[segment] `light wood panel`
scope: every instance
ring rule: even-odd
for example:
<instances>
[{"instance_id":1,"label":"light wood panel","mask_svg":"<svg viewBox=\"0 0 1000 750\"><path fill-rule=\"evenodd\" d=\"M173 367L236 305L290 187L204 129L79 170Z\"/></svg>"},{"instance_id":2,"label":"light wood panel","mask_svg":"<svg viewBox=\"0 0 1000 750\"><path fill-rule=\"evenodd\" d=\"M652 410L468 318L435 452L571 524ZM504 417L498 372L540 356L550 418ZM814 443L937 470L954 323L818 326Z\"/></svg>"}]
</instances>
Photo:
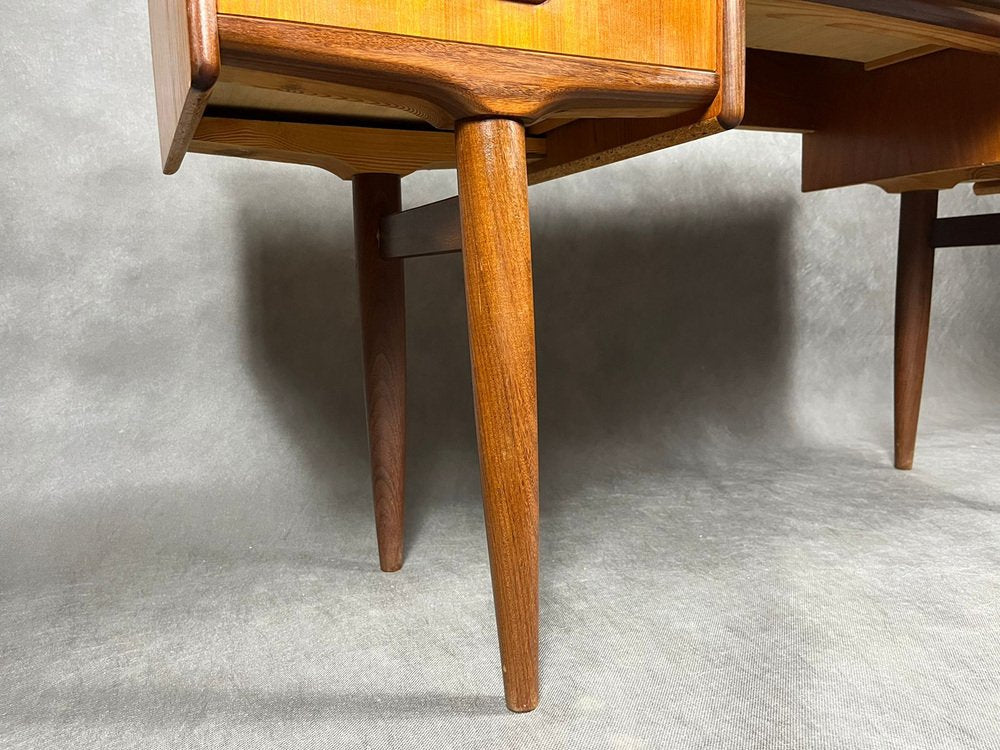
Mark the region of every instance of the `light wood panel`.
<instances>
[{"instance_id":1,"label":"light wood panel","mask_svg":"<svg viewBox=\"0 0 1000 750\"><path fill-rule=\"evenodd\" d=\"M405 175L420 169L455 168L454 139L452 133L424 130L394 130L382 128L260 120L212 116L211 109L200 123L191 145L192 152L319 166L347 180L360 173L386 173ZM545 140L540 138L528 138L526 144L528 159L538 159L545 154Z\"/></svg>"},{"instance_id":2,"label":"light wood panel","mask_svg":"<svg viewBox=\"0 0 1000 750\"><path fill-rule=\"evenodd\" d=\"M219 0L219 13L292 21L527 50L710 70L715 70L716 0L676 0L652 2L623 2L619 0L552 0L539 6L498 0Z\"/></svg>"},{"instance_id":3,"label":"light wood panel","mask_svg":"<svg viewBox=\"0 0 1000 750\"><path fill-rule=\"evenodd\" d=\"M747 45L754 48L836 58L869 63L905 56L922 47L932 46L1000 53L1000 32L994 11L967 9L959 3L938 3L938 14L933 16L921 11L929 4L906 0L892 4L860 0L834 4L801 0L749 0L747 8ZM879 9L880 13L859 10L851 5ZM911 12L906 16L897 9L908 7Z\"/></svg>"},{"instance_id":4,"label":"light wood panel","mask_svg":"<svg viewBox=\"0 0 1000 750\"><path fill-rule=\"evenodd\" d=\"M440 129L450 129L453 125L453 117L439 106L406 92L380 90L356 86L349 86L340 81L283 74L272 70L240 67L237 61L229 58L223 49L223 66L216 88L212 93L213 104L289 113L291 120L298 113L311 113L350 117L371 117L391 127L396 122L424 121Z\"/></svg>"},{"instance_id":5,"label":"light wood panel","mask_svg":"<svg viewBox=\"0 0 1000 750\"><path fill-rule=\"evenodd\" d=\"M377 122L380 126L409 128L425 122L423 118L402 109L336 96L268 89L253 85L220 80L213 89L209 103L213 109L246 110L263 113L292 120L301 120L308 116L314 116L318 118ZM239 69L223 68L223 77Z\"/></svg>"},{"instance_id":6,"label":"light wood panel","mask_svg":"<svg viewBox=\"0 0 1000 750\"><path fill-rule=\"evenodd\" d=\"M214 0L149 0L148 4L155 93L162 165L165 173L170 174L177 170L208 100L209 94L219 74L220 60Z\"/></svg>"}]
</instances>

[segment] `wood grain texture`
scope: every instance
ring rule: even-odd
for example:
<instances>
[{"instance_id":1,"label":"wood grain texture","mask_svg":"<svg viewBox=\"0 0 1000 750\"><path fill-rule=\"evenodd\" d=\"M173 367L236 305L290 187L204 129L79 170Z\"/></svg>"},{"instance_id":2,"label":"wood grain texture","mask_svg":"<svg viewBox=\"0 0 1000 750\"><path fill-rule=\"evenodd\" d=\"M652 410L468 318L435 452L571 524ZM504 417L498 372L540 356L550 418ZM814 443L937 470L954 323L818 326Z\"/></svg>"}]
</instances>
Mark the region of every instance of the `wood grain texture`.
<instances>
[{"instance_id":1,"label":"wood grain texture","mask_svg":"<svg viewBox=\"0 0 1000 750\"><path fill-rule=\"evenodd\" d=\"M355 246L360 295L365 387L373 494L380 567L385 572L399 571L403 562L404 514L406 370L405 299L403 262L381 258L378 248L378 230L381 217L400 210L400 179L397 175L363 174L353 178Z\"/></svg>"},{"instance_id":2,"label":"wood grain texture","mask_svg":"<svg viewBox=\"0 0 1000 750\"><path fill-rule=\"evenodd\" d=\"M932 234L937 213L938 195L937 191L919 191L902 194L901 199L896 295L895 334L895 441L894 462L896 469L912 469L924 376L933 284L934 254Z\"/></svg>"},{"instance_id":3,"label":"wood grain texture","mask_svg":"<svg viewBox=\"0 0 1000 750\"><path fill-rule=\"evenodd\" d=\"M324 84L299 86L296 80L278 76L270 76L254 71L245 71L252 76L275 83L275 88L225 80L240 68L224 68L211 94L210 109L250 110L269 114L267 119L285 119L291 121L314 119L349 121L386 128L411 129L425 124L427 120L401 108L390 108L377 103L379 97L366 97L347 87L329 87L337 91L320 91ZM316 93L305 93L303 89L311 89Z\"/></svg>"},{"instance_id":4,"label":"wood grain texture","mask_svg":"<svg viewBox=\"0 0 1000 750\"><path fill-rule=\"evenodd\" d=\"M346 180L360 173L387 173L405 175L417 170L455 168L455 146L453 133L428 130L396 130L383 128L251 119L257 113L248 113L241 116L214 116L214 108L210 108L199 124L189 150L194 152L318 166ZM529 159L539 158L545 154L545 141L539 137L528 140Z\"/></svg>"},{"instance_id":5,"label":"wood grain texture","mask_svg":"<svg viewBox=\"0 0 1000 750\"><path fill-rule=\"evenodd\" d=\"M155 94L163 173L171 174L177 171L203 112L220 69L220 57L214 0L148 0Z\"/></svg>"},{"instance_id":6,"label":"wood grain texture","mask_svg":"<svg viewBox=\"0 0 1000 750\"><path fill-rule=\"evenodd\" d=\"M912 0L886 0L878 2L855 0L749 0L747 11L747 45L756 48L857 61L866 63L886 58L928 45L994 53L1000 53L1000 22L995 11L972 7L956 2L932 2Z\"/></svg>"},{"instance_id":7,"label":"wood grain texture","mask_svg":"<svg viewBox=\"0 0 1000 750\"><path fill-rule=\"evenodd\" d=\"M814 4L869 13L888 19L913 22L934 27L940 34L942 29L947 33L955 32L990 38L1000 38L1000 4L994 0L808 0ZM900 29L890 21L886 26L886 34L899 33ZM961 44L956 44L956 48L963 48Z\"/></svg>"},{"instance_id":8,"label":"wood grain texture","mask_svg":"<svg viewBox=\"0 0 1000 750\"><path fill-rule=\"evenodd\" d=\"M949 188L964 180L987 179L1000 176L1000 85L1000 57L950 50L873 71L841 69L811 77L809 83L822 127L803 137L803 189L813 190L874 182L890 192Z\"/></svg>"},{"instance_id":9,"label":"wood grain texture","mask_svg":"<svg viewBox=\"0 0 1000 750\"><path fill-rule=\"evenodd\" d=\"M654 115L658 112L700 108L715 97L720 87L717 73L489 47L338 28L220 15L218 20L223 58L227 65L403 95L430 103L455 119L492 115L512 116L530 122L550 116L598 112Z\"/></svg>"},{"instance_id":10,"label":"wood grain texture","mask_svg":"<svg viewBox=\"0 0 1000 750\"><path fill-rule=\"evenodd\" d=\"M523 125L507 118L459 121L456 133L464 269L484 508L506 700L510 711L532 711L538 703L538 469L536 384L532 280Z\"/></svg>"},{"instance_id":11,"label":"wood grain texture","mask_svg":"<svg viewBox=\"0 0 1000 750\"><path fill-rule=\"evenodd\" d=\"M242 68L227 57L223 49L223 67L212 97L213 106L243 107L280 113L292 120L299 119L301 114L319 114L344 118L363 118L371 124L387 127L399 126L412 127L413 122L425 122L437 128L449 130L453 128L454 118L439 106L402 91L388 91L347 85L338 81L313 79L283 74L268 70Z\"/></svg>"},{"instance_id":12,"label":"wood grain texture","mask_svg":"<svg viewBox=\"0 0 1000 750\"><path fill-rule=\"evenodd\" d=\"M713 99L701 108L693 108L661 118L631 118L611 117L575 120L546 133L547 156L529 166L529 181L533 184L575 173L721 132L739 125L744 113L745 71L744 0L722 0L717 21L717 55L719 62L719 86Z\"/></svg>"},{"instance_id":13,"label":"wood grain texture","mask_svg":"<svg viewBox=\"0 0 1000 750\"><path fill-rule=\"evenodd\" d=\"M219 0L219 13L264 18L506 48L708 70L715 70L716 0L672 0L668 2L622 2L618 0L556 0L536 6L492 0L280 0Z\"/></svg>"},{"instance_id":14,"label":"wood grain texture","mask_svg":"<svg viewBox=\"0 0 1000 750\"><path fill-rule=\"evenodd\" d=\"M425 256L460 252L462 248L462 237L458 197L454 197L385 216L380 223L380 251L385 258L401 258Z\"/></svg>"}]
</instances>

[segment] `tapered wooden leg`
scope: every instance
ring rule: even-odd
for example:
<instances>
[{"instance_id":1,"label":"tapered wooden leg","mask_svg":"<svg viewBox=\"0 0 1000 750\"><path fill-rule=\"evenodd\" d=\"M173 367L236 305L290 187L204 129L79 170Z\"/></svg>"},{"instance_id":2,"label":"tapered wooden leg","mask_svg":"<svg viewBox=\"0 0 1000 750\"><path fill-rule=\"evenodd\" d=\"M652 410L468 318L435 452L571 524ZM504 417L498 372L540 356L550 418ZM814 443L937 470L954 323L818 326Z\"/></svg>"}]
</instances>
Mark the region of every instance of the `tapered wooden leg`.
<instances>
[{"instance_id":1,"label":"tapered wooden leg","mask_svg":"<svg viewBox=\"0 0 1000 750\"><path fill-rule=\"evenodd\" d=\"M398 175L382 174L363 174L353 177L353 191L356 256L359 282L368 429L377 539L381 570L389 572L399 570L403 563L405 446L405 394L406 386L405 313L403 260L382 260L378 247L378 227L381 216L400 210L400 179Z\"/></svg>"},{"instance_id":2,"label":"tapered wooden leg","mask_svg":"<svg viewBox=\"0 0 1000 750\"><path fill-rule=\"evenodd\" d=\"M465 280L483 498L506 702L509 709L518 712L534 710L538 701L538 473L536 383L533 303L524 134L523 125L508 118L460 121L456 128L456 139Z\"/></svg>"},{"instance_id":3,"label":"tapered wooden leg","mask_svg":"<svg viewBox=\"0 0 1000 750\"><path fill-rule=\"evenodd\" d=\"M901 201L896 295L895 333L895 447L894 462L897 469L912 469L924 374L930 315L934 264L933 228L937 213L938 191L916 191L902 194Z\"/></svg>"}]
</instances>

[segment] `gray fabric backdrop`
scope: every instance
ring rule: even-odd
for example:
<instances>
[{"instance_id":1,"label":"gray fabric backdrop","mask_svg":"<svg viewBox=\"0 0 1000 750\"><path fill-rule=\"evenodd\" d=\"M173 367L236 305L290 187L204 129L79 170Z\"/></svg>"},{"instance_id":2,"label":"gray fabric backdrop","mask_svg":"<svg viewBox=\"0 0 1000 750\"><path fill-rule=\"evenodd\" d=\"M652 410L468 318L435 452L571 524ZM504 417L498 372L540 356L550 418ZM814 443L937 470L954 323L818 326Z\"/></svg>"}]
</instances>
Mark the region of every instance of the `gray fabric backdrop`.
<instances>
[{"instance_id":1,"label":"gray fabric backdrop","mask_svg":"<svg viewBox=\"0 0 1000 750\"><path fill-rule=\"evenodd\" d=\"M542 479L542 705L532 716L503 711L478 484L460 261L453 256L409 262L410 432L408 551L403 573L378 573L368 483L348 185L316 169L191 156L175 178L160 176L144 4L3 2L0 208L0 747L778 747L979 748L1000 746L1000 520L1000 350L1000 255L982 249L941 252L922 433L912 474L890 469L892 304L896 199L870 187L802 196L797 136L737 132L533 188ZM454 192L451 173L406 178L405 202L422 203ZM965 186L943 197L943 213L997 211L997 199L976 199Z\"/></svg>"}]
</instances>

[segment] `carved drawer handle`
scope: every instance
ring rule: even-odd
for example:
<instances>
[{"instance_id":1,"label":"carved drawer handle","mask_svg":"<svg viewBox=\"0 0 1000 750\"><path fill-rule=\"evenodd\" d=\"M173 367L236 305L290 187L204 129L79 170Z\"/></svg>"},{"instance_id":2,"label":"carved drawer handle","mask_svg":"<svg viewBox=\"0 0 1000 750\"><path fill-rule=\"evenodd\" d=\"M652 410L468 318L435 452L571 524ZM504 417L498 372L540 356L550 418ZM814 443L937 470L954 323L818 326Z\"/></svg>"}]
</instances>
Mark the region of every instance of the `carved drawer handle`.
<instances>
[{"instance_id":1,"label":"carved drawer handle","mask_svg":"<svg viewBox=\"0 0 1000 750\"><path fill-rule=\"evenodd\" d=\"M517 2L531 4L541 4L547 2L547 0L507 0L513 2Z\"/></svg>"}]
</instances>

